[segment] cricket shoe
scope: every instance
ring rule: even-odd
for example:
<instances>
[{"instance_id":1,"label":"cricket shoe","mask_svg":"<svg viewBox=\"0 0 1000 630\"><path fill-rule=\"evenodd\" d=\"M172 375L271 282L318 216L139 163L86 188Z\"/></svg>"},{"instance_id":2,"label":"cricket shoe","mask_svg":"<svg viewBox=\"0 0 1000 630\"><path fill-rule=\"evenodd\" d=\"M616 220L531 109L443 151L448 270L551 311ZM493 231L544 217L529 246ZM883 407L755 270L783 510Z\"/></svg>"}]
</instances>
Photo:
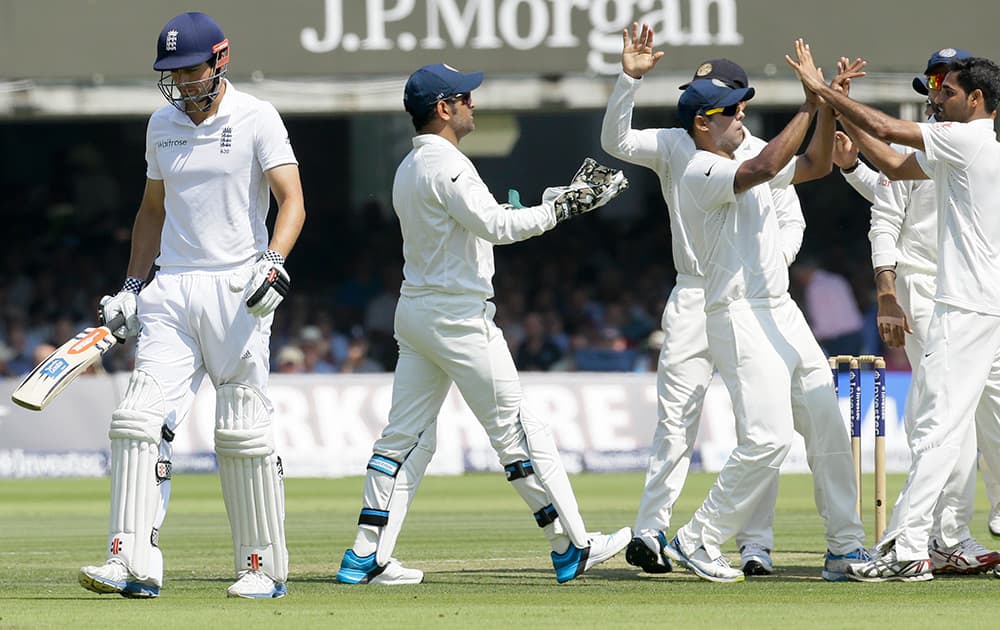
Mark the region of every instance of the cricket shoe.
<instances>
[{"instance_id":1,"label":"cricket shoe","mask_svg":"<svg viewBox=\"0 0 1000 630\"><path fill-rule=\"evenodd\" d=\"M239 580L227 588L227 597L253 599L267 599L284 597L287 593L286 584L277 582L267 575L260 571L245 571Z\"/></svg>"},{"instance_id":2,"label":"cricket shoe","mask_svg":"<svg viewBox=\"0 0 1000 630\"><path fill-rule=\"evenodd\" d=\"M154 584L137 579L120 560L113 559L100 566L86 566L81 568L79 575L79 583L86 589L99 594L118 594L127 598L153 598L159 595L160 587Z\"/></svg>"},{"instance_id":3,"label":"cricket shoe","mask_svg":"<svg viewBox=\"0 0 1000 630\"><path fill-rule=\"evenodd\" d=\"M825 581L836 582L850 581L851 578L847 575L847 570L849 566L868 563L873 560L872 555L865 548L859 548L846 554L833 554L830 550L826 551L824 566L822 573L822 577Z\"/></svg>"},{"instance_id":4,"label":"cricket shoe","mask_svg":"<svg viewBox=\"0 0 1000 630\"><path fill-rule=\"evenodd\" d=\"M994 507L989 517L988 526L991 535L995 537L1000 537L1000 501Z\"/></svg>"},{"instance_id":5,"label":"cricket shoe","mask_svg":"<svg viewBox=\"0 0 1000 630\"><path fill-rule=\"evenodd\" d=\"M337 581L346 584L367 584L406 585L422 583L424 574L421 570L405 568L396 558L391 558L385 566L379 566L376 561L376 556L375 552L363 557L357 556L352 549L346 550L336 577Z\"/></svg>"},{"instance_id":6,"label":"cricket shoe","mask_svg":"<svg viewBox=\"0 0 1000 630\"><path fill-rule=\"evenodd\" d=\"M848 578L855 581L870 582L899 581L911 582L933 580L929 559L909 560L897 560L896 550L892 547L882 555L865 563L849 564L846 568L845 572Z\"/></svg>"},{"instance_id":7,"label":"cricket shoe","mask_svg":"<svg viewBox=\"0 0 1000 630\"><path fill-rule=\"evenodd\" d=\"M740 566L745 576L758 576L769 575L773 573L773 565L770 554L771 550L757 543L748 543L740 548L741 559Z\"/></svg>"},{"instance_id":8,"label":"cricket shoe","mask_svg":"<svg viewBox=\"0 0 1000 630\"><path fill-rule=\"evenodd\" d=\"M943 546L937 538L931 538L929 552L932 572L936 574L950 573L955 574L973 574L985 572L1000 563L1000 553L989 550L972 538L966 539L955 545L948 547Z\"/></svg>"},{"instance_id":9,"label":"cricket shoe","mask_svg":"<svg viewBox=\"0 0 1000 630\"><path fill-rule=\"evenodd\" d=\"M629 545L632 534L630 527L624 527L609 535L604 535L599 532L591 534L590 543L586 548L580 548L570 544L566 551L561 554L551 551L551 557L556 573L557 583L564 583L576 578L584 572L616 555Z\"/></svg>"},{"instance_id":10,"label":"cricket shoe","mask_svg":"<svg viewBox=\"0 0 1000 630\"><path fill-rule=\"evenodd\" d=\"M742 570L733 568L724 555L713 559L709 556L704 546L700 546L690 555L685 554L681 549L679 538L675 536L664 548L664 553L671 559L690 570L703 579L714 582L727 583L741 582L745 580L745 575Z\"/></svg>"},{"instance_id":11,"label":"cricket shoe","mask_svg":"<svg viewBox=\"0 0 1000 630\"><path fill-rule=\"evenodd\" d=\"M669 558L662 552L667 543L665 535L662 531L652 530L645 530L642 534L632 538L626 549L626 560L629 564L640 568L645 572L651 574L662 574L671 572L673 567Z\"/></svg>"}]
</instances>

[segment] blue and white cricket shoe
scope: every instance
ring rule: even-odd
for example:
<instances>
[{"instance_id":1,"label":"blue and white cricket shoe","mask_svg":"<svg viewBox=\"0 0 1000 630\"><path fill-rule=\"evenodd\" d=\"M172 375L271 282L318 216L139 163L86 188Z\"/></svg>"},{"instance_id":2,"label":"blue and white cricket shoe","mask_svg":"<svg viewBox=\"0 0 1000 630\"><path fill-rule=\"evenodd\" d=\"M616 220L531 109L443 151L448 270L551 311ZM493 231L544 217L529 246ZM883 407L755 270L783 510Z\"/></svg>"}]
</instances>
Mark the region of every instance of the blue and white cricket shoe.
<instances>
[{"instance_id":1,"label":"blue and white cricket shoe","mask_svg":"<svg viewBox=\"0 0 1000 630\"><path fill-rule=\"evenodd\" d=\"M347 549L342 560L339 571L336 576L337 581L346 584L370 584L405 585L422 583L424 573L421 570L405 568L397 559L393 558L384 566L377 565L375 553L362 557L357 556L352 549Z\"/></svg>"},{"instance_id":2,"label":"blue and white cricket shoe","mask_svg":"<svg viewBox=\"0 0 1000 630\"><path fill-rule=\"evenodd\" d=\"M153 598L159 595L160 587L154 584L141 581L134 577L120 560L113 559L100 566L86 566L81 568L79 575L79 583L86 589L99 594L116 594L129 598Z\"/></svg>"},{"instance_id":3,"label":"blue and white cricket shoe","mask_svg":"<svg viewBox=\"0 0 1000 630\"><path fill-rule=\"evenodd\" d=\"M863 548L859 548L846 554L834 554L828 550L825 556L824 568L822 572L822 577L825 581L836 582L842 582L851 580L847 572L849 566L864 564L872 560L872 556L869 551Z\"/></svg>"},{"instance_id":4,"label":"blue and white cricket shoe","mask_svg":"<svg viewBox=\"0 0 1000 630\"><path fill-rule=\"evenodd\" d=\"M568 582L595 566L611 558L623 550L630 542L632 533L630 527L624 527L609 535L604 535L600 533L591 534L590 543L586 548L580 548L570 544L567 550L561 554L551 551L551 557L556 573L557 583L563 583Z\"/></svg>"},{"instance_id":5,"label":"blue and white cricket shoe","mask_svg":"<svg viewBox=\"0 0 1000 630\"><path fill-rule=\"evenodd\" d=\"M236 582L227 589L227 596L232 598L263 599L281 598L287 594L287 586L283 583L278 583L269 576L260 571L245 571Z\"/></svg>"}]
</instances>

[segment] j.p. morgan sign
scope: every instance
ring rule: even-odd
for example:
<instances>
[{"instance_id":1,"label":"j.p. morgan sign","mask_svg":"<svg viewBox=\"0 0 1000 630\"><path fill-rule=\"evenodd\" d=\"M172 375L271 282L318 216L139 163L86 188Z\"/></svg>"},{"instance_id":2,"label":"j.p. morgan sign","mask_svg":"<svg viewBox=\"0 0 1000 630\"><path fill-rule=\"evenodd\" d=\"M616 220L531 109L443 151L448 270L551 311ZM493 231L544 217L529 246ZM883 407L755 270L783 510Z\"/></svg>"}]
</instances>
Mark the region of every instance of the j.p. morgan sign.
<instances>
[{"instance_id":1,"label":"j.p. morgan sign","mask_svg":"<svg viewBox=\"0 0 1000 630\"><path fill-rule=\"evenodd\" d=\"M755 78L765 73L794 78L783 59L796 37L805 37L824 67L831 67L840 55L864 57L871 72L920 73L931 51L949 46L1000 59L1000 49L991 29L969 29L967 20L941 20L939 3L932 0L908 0L904 14L899 12L899 3L840 0L834 12L823 0L422 0L304 0L248 3L244 0L200 0L197 8L216 18L232 44L231 74L238 79L257 73L270 79L406 76L422 64L444 62L463 69L510 75L613 74L619 70L621 31L633 22L648 22L655 30L655 47L666 52L656 71L688 74L707 58L726 57L739 61ZM52 2L33 0L0 0L0 77L61 80L96 79L109 83L121 80L149 80L157 36L164 23L181 10L176 3L105 0L59 3L59 20L52 20ZM974 15L978 25L1000 23L1000 3L980 0L948 0L950 15ZM86 46L80 42L115 42L115 46ZM40 36L51 45L38 46Z\"/></svg>"},{"instance_id":2,"label":"j.p. morgan sign","mask_svg":"<svg viewBox=\"0 0 1000 630\"><path fill-rule=\"evenodd\" d=\"M623 29L634 21L649 23L656 31L658 44L669 46L738 46L744 42L738 28L737 0L423 0L325 0L322 27L305 27L300 34L301 46L310 53L396 51L443 51L447 50L535 52L541 61L555 51L570 52L579 59L581 47L585 49L586 70L598 73L618 72Z\"/></svg>"}]
</instances>

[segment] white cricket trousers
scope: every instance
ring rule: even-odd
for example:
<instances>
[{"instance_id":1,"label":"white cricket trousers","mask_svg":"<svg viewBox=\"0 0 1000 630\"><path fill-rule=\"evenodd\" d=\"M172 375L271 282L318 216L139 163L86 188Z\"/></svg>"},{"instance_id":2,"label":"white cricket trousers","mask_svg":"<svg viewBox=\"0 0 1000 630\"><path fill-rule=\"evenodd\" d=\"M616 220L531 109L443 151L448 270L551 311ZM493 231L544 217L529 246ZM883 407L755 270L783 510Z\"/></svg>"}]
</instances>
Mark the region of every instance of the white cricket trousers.
<instances>
[{"instance_id":1,"label":"white cricket trousers","mask_svg":"<svg viewBox=\"0 0 1000 630\"><path fill-rule=\"evenodd\" d=\"M940 539L945 546L952 546L970 537L969 524L973 515L976 484L977 441L974 428L983 425L989 432L989 426L999 426L992 418L1000 409L995 398L984 396L977 410L975 427L970 422L969 433L961 442L961 449L956 460L956 470L945 485L933 513L934 524L930 534ZM897 300L908 317L913 333L906 335L904 348L913 374L917 373L925 348L935 304L936 279L933 275L911 271L903 267L897 269L896 286ZM907 439L912 451L912 427L915 415L914 401L917 397L918 382L913 378L906 400L904 414ZM995 477L984 468L983 473L988 489L996 485ZM987 461L1000 457L1000 453L994 448ZM1000 449L1000 442L995 443Z\"/></svg>"},{"instance_id":2,"label":"white cricket trousers","mask_svg":"<svg viewBox=\"0 0 1000 630\"><path fill-rule=\"evenodd\" d=\"M731 396L736 417L737 445L701 507L678 533L683 553L690 554L702 545L713 560L721 555L721 546L741 529L779 475L779 467L790 449L794 430L804 437L808 463L813 474L815 503L824 521L828 549L835 554L847 553L863 546L864 531L855 510L856 486L848 432L833 390L829 364L797 306L787 294L774 300L739 301L707 315L707 334L711 355Z\"/></svg>"},{"instance_id":3,"label":"white cricket trousers","mask_svg":"<svg viewBox=\"0 0 1000 630\"><path fill-rule=\"evenodd\" d=\"M713 375L714 367L709 353L702 277L679 274L663 311L661 326L665 333L656 371L657 423L652 441L646 477L634 528L637 534L647 529L669 531L673 507L685 483L698 430L705 396ZM773 550L773 521L779 480L775 477L763 490L762 499L735 538L739 546L754 543Z\"/></svg>"},{"instance_id":4,"label":"white cricket trousers","mask_svg":"<svg viewBox=\"0 0 1000 630\"><path fill-rule=\"evenodd\" d=\"M928 559L928 545L935 509L944 489L950 484L960 486L967 471L962 455L972 434L973 419L989 383L995 382L1000 375L1000 317L978 313L937 302L929 324L924 353L914 377L913 420L908 424L912 459L907 479L894 507L891 519L880 545L894 541L898 560Z\"/></svg>"},{"instance_id":5,"label":"white cricket trousers","mask_svg":"<svg viewBox=\"0 0 1000 630\"><path fill-rule=\"evenodd\" d=\"M272 316L258 318L250 314L245 305L245 292L233 292L228 285L234 270L177 272L160 269L152 282L138 295L138 312L142 329L137 343L136 366L153 377L161 389L165 400L166 416L164 422L172 432L186 418L204 375L208 376L215 387L229 383L238 383L255 389L265 400L270 414L273 410L266 393L269 370L269 341Z\"/></svg>"},{"instance_id":6,"label":"white cricket trousers","mask_svg":"<svg viewBox=\"0 0 1000 630\"><path fill-rule=\"evenodd\" d=\"M453 381L489 437L503 464L530 459L519 418L523 397L518 373L503 334L493 321L496 305L475 297L442 295L430 297L400 297L395 316L396 337L399 345L399 358L394 375L392 401L388 423L373 448L374 452L402 462L426 430L435 435L438 414Z\"/></svg>"}]
</instances>

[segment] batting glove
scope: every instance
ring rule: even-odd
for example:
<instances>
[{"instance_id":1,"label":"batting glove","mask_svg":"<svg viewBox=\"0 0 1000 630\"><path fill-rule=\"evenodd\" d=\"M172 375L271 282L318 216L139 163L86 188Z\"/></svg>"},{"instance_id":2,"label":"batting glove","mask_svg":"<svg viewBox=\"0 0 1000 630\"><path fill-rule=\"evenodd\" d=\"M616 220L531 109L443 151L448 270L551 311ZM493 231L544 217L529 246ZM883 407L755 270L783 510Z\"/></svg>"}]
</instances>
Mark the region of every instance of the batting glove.
<instances>
[{"instance_id":1,"label":"batting glove","mask_svg":"<svg viewBox=\"0 0 1000 630\"><path fill-rule=\"evenodd\" d=\"M623 172L599 164L588 156L568 186L547 188L543 194L543 204L551 204L554 209L557 221L562 222L577 215L589 212L604 205L616 197L628 187L628 181Z\"/></svg>"},{"instance_id":2,"label":"batting glove","mask_svg":"<svg viewBox=\"0 0 1000 630\"><path fill-rule=\"evenodd\" d=\"M285 260L281 254L269 249L262 254L253 266L249 280L245 286L250 287L251 291L246 303L250 313L258 317L263 317L273 313L288 293L290 286L290 277L283 265ZM231 290L240 291L245 288L231 285Z\"/></svg>"},{"instance_id":3,"label":"batting glove","mask_svg":"<svg viewBox=\"0 0 1000 630\"><path fill-rule=\"evenodd\" d=\"M110 322L120 314L124 318L125 324L111 332L117 337L123 340L138 334L140 326L137 314L137 296L143 286L143 281L137 277L127 277L121 290L115 296L105 295L100 299L99 318L103 324Z\"/></svg>"}]
</instances>

